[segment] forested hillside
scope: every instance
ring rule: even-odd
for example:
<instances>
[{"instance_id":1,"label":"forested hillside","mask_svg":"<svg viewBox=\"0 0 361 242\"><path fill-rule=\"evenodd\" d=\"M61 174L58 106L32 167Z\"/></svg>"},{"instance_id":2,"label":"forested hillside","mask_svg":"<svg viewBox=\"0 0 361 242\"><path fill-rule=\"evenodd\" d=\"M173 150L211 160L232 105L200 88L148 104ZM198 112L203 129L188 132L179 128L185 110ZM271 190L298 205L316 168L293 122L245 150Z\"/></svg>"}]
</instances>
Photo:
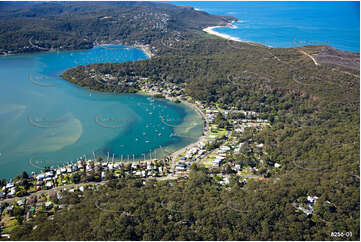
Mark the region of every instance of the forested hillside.
<instances>
[{"instance_id":1,"label":"forested hillside","mask_svg":"<svg viewBox=\"0 0 361 242\"><path fill-rule=\"evenodd\" d=\"M0 7L0 54L8 54L54 50L86 49L91 48L96 44L105 43L119 43L129 45L146 45L162 39L162 43L170 46L178 41L193 38L202 34L201 28L213 25L225 25L236 18L212 15L186 7L177 7L173 5L164 3L136 2L77 2L73 3L65 2L29 3L11 3L1 2ZM161 52L163 47L155 42L153 52Z\"/></svg>"}]
</instances>

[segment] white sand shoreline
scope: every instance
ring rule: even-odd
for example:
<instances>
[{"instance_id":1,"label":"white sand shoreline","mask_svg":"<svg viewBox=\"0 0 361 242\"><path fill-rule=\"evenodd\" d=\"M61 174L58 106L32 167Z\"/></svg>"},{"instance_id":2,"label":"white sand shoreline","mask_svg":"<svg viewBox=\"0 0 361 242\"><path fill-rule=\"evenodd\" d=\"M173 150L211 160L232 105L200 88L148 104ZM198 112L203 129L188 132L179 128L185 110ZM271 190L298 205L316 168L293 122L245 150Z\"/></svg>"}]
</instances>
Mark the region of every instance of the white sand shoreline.
<instances>
[{"instance_id":1,"label":"white sand shoreline","mask_svg":"<svg viewBox=\"0 0 361 242\"><path fill-rule=\"evenodd\" d=\"M230 40L256 46L262 46L270 48L272 48L272 46L268 46L255 42L242 40L236 37L231 36L227 34L223 34L215 31L214 29L219 28L234 28L232 29L237 28L236 26L232 25L233 22L237 22L235 21L234 21L230 24L225 25L227 26L211 26L203 29L204 32L223 38L227 40ZM242 21L236 21L239 22L244 22Z\"/></svg>"},{"instance_id":2,"label":"white sand shoreline","mask_svg":"<svg viewBox=\"0 0 361 242\"><path fill-rule=\"evenodd\" d=\"M229 36L231 35L224 34L214 31L215 28L226 27L234 28L235 27L225 26L212 26L210 27L204 28L203 31L208 33L209 34L215 35L222 38L229 40L231 40L239 42L246 42L248 41L243 41L235 37Z\"/></svg>"}]
</instances>

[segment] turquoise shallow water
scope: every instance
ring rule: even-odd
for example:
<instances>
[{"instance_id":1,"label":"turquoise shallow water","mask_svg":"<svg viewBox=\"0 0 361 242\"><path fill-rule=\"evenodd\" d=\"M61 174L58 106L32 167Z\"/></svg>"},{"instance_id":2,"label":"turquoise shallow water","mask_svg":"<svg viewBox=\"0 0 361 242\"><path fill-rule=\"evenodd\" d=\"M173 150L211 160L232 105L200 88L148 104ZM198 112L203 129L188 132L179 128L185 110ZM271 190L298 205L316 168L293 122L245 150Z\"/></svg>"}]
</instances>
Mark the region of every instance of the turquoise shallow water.
<instances>
[{"instance_id":1,"label":"turquoise shallow water","mask_svg":"<svg viewBox=\"0 0 361 242\"><path fill-rule=\"evenodd\" d=\"M201 118L192 110L184 105L172 103L166 100L154 99L146 96L133 94L123 94L119 95L99 93L80 88L59 78L60 74L67 68L81 64L87 64L97 62L118 62L138 60L148 58L141 50L120 46L108 46L107 48L97 47L90 50L46 53L0 57L0 125L0 178L10 178L24 170L29 171L39 171L38 167L51 166L58 166L84 155L90 158L94 155L106 157L108 153L111 159L114 153L115 159L131 160L139 158L160 157L166 154L195 141L202 134ZM162 122L160 117L164 117L165 122Z\"/></svg>"},{"instance_id":2,"label":"turquoise shallow water","mask_svg":"<svg viewBox=\"0 0 361 242\"><path fill-rule=\"evenodd\" d=\"M211 2L206 1L202 2L193 1L189 2L170 2L177 5L188 5L203 11L213 14L224 16L234 16L242 21L238 23L234 23L235 29L225 28L217 28L215 31L235 37L242 40L255 42L274 47L288 47L301 46L307 44L326 44L342 50L360 52L360 2L341 1L333 2L326 1L322 2L306 2L302 1L290 2L240 2L236 1L224 2L219 1Z\"/></svg>"}]
</instances>

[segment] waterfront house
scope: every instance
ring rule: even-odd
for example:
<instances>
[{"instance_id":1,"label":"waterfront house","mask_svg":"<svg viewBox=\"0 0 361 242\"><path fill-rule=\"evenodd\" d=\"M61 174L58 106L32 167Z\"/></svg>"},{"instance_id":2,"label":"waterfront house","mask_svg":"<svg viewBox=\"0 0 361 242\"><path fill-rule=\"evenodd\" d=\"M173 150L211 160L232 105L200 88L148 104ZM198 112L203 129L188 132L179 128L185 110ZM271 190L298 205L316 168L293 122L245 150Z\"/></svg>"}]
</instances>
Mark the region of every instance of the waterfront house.
<instances>
[{"instance_id":1,"label":"waterfront house","mask_svg":"<svg viewBox=\"0 0 361 242\"><path fill-rule=\"evenodd\" d=\"M46 178L50 178L54 176L54 171L52 170L47 172L46 171L45 176Z\"/></svg>"},{"instance_id":2,"label":"waterfront house","mask_svg":"<svg viewBox=\"0 0 361 242\"><path fill-rule=\"evenodd\" d=\"M6 189L13 188L14 187L14 183L10 182L8 184L7 183L5 187Z\"/></svg>"},{"instance_id":3,"label":"waterfront house","mask_svg":"<svg viewBox=\"0 0 361 242\"><path fill-rule=\"evenodd\" d=\"M186 164L182 163L178 163L176 166L176 171L182 171L186 170Z\"/></svg>"},{"instance_id":4,"label":"waterfront house","mask_svg":"<svg viewBox=\"0 0 361 242\"><path fill-rule=\"evenodd\" d=\"M15 187L13 187L10 189L10 193L9 191L8 196L14 196L16 194L16 190Z\"/></svg>"},{"instance_id":5,"label":"waterfront house","mask_svg":"<svg viewBox=\"0 0 361 242\"><path fill-rule=\"evenodd\" d=\"M43 180L45 177L45 175L43 174L38 174L40 175L36 176L36 179L39 181Z\"/></svg>"},{"instance_id":6,"label":"waterfront house","mask_svg":"<svg viewBox=\"0 0 361 242\"><path fill-rule=\"evenodd\" d=\"M72 167L72 171L77 171L78 170L78 166L74 164Z\"/></svg>"}]
</instances>

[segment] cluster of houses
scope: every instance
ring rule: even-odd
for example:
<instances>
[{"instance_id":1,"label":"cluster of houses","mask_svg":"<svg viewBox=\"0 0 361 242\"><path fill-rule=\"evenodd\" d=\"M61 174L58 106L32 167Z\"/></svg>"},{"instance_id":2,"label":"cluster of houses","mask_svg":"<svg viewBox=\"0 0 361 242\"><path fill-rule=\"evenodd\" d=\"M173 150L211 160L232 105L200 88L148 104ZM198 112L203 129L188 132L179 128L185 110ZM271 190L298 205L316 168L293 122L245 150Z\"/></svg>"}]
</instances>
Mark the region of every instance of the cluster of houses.
<instances>
[{"instance_id":1,"label":"cluster of houses","mask_svg":"<svg viewBox=\"0 0 361 242\"><path fill-rule=\"evenodd\" d=\"M200 142L194 147L193 147L185 152L185 155L180 157L179 160L179 161L176 165L175 169L177 172L181 171L185 171L190 168L190 167L198 158L202 158L205 156L206 152L205 148L206 144L204 142Z\"/></svg>"},{"instance_id":2,"label":"cluster of houses","mask_svg":"<svg viewBox=\"0 0 361 242\"><path fill-rule=\"evenodd\" d=\"M0 218L7 216L9 221L19 219L14 216L23 216L26 221L27 221L38 212L45 213L49 215L49 219L53 219L53 215L58 209L62 209L68 206L73 206L69 205L59 204L59 200L63 199L63 192L73 193L77 191L82 193L85 189L89 189L93 190L98 188L99 184L94 185L80 186L73 185L75 186L71 188L64 188L58 191L49 191L45 193L37 195L34 195L14 201L5 203L0 203ZM78 197L83 197L83 195L78 195ZM4 229L4 224L0 224L1 225Z\"/></svg>"},{"instance_id":3,"label":"cluster of houses","mask_svg":"<svg viewBox=\"0 0 361 242\"><path fill-rule=\"evenodd\" d=\"M215 109L207 109L206 112L206 118L207 118L209 123L213 123L216 117L219 112L218 110L214 108Z\"/></svg>"},{"instance_id":4,"label":"cluster of houses","mask_svg":"<svg viewBox=\"0 0 361 242\"><path fill-rule=\"evenodd\" d=\"M141 89L147 92L155 92L159 94L161 94L165 96L178 97L182 96L183 93L184 95L184 89L173 83L165 81L159 82L150 81L146 78L138 77L137 79L142 81L138 83Z\"/></svg>"},{"instance_id":5,"label":"cluster of houses","mask_svg":"<svg viewBox=\"0 0 361 242\"><path fill-rule=\"evenodd\" d=\"M120 172L124 170L124 174L145 178L148 177L157 177L167 175L169 169L167 165L168 157L164 162L155 160L140 162L129 162L125 163L121 162L104 162L89 160L78 160L75 164L70 164L64 167L53 169L48 169L47 171L30 178L29 181L35 181L36 191L45 190L59 186L73 183L71 177L76 173L82 175L88 175L93 172L100 174L101 180L105 180L107 172L112 172L114 176L119 177L123 174ZM0 199L15 197L19 186L21 186L11 181L1 188Z\"/></svg>"}]
</instances>

